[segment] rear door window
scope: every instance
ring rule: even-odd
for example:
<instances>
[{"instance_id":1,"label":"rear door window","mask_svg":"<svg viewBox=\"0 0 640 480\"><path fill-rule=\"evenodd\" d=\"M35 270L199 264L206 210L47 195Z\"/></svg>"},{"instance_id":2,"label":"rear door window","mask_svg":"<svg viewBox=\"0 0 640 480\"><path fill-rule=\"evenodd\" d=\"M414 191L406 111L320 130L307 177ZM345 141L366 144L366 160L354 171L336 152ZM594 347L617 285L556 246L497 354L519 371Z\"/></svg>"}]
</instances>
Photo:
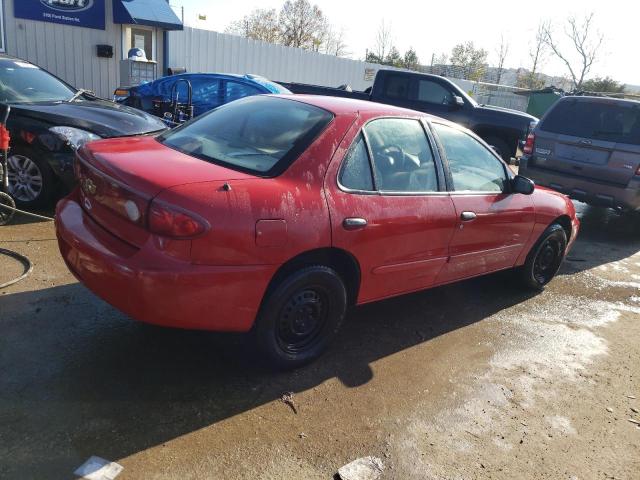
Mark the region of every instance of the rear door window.
<instances>
[{"instance_id":1,"label":"rear door window","mask_svg":"<svg viewBox=\"0 0 640 480\"><path fill-rule=\"evenodd\" d=\"M553 133L604 141L629 144L640 145L640 105L632 104L626 105L616 102L598 101L575 100L560 101L547 116L543 121L539 128L544 131Z\"/></svg>"},{"instance_id":2,"label":"rear door window","mask_svg":"<svg viewBox=\"0 0 640 480\"><path fill-rule=\"evenodd\" d=\"M394 99L406 100L409 98L410 84L410 78L405 75L389 75L385 81L384 88L384 92L385 96Z\"/></svg>"},{"instance_id":3,"label":"rear door window","mask_svg":"<svg viewBox=\"0 0 640 480\"><path fill-rule=\"evenodd\" d=\"M344 187L351 190L366 191L374 191L372 173L366 145L361 133L345 157L340 175L340 184Z\"/></svg>"},{"instance_id":4,"label":"rear door window","mask_svg":"<svg viewBox=\"0 0 640 480\"><path fill-rule=\"evenodd\" d=\"M385 118L372 121L365 127L365 131L372 155L377 189L383 192L396 192L419 193L434 192L438 191L437 172L433 154L421 123L417 120L397 118Z\"/></svg>"},{"instance_id":5,"label":"rear door window","mask_svg":"<svg viewBox=\"0 0 640 480\"><path fill-rule=\"evenodd\" d=\"M230 102L244 97L255 95L262 93L259 89L253 86L233 81L226 81L226 102Z\"/></svg>"}]
</instances>

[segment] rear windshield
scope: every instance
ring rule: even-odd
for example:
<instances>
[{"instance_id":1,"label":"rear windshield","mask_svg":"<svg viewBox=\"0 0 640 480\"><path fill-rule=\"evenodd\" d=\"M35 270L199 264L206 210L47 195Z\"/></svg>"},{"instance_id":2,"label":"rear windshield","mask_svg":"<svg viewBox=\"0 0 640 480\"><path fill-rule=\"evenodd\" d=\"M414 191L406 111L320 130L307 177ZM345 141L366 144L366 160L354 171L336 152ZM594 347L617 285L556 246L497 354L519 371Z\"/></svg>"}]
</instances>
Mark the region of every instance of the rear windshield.
<instances>
[{"instance_id":1,"label":"rear windshield","mask_svg":"<svg viewBox=\"0 0 640 480\"><path fill-rule=\"evenodd\" d=\"M625 104L602 101L564 100L558 103L542 122L540 129L544 131L598 140L629 144L640 145L640 105L633 103Z\"/></svg>"},{"instance_id":2,"label":"rear windshield","mask_svg":"<svg viewBox=\"0 0 640 480\"><path fill-rule=\"evenodd\" d=\"M219 108L159 137L159 141L165 145L201 159L239 170L264 176L273 176L280 173L307 148L315 138L333 118L332 114L322 109L296 101L264 96L254 96L232 102Z\"/></svg>"}]
</instances>

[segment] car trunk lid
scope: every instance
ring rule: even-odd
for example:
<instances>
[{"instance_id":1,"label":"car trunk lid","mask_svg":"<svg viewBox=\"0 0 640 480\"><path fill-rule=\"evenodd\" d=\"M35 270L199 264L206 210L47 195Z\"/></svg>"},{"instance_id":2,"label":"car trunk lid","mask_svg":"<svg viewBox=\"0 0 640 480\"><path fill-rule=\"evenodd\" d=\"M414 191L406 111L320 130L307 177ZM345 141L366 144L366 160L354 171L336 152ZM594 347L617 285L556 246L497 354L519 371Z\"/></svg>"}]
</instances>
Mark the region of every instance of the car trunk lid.
<instances>
[{"instance_id":1,"label":"car trunk lid","mask_svg":"<svg viewBox=\"0 0 640 480\"><path fill-rule=\"evenodd\" d=\"M76 173L80 187L80 198L83 209L97 223L116 236L134 246L140 247L148 240L147 215L150 204L154 197L167 188L191 183L250 178L250 175L222 167L184 154L164 146L155 139L142 137L133 139L115 139L90 143L79 151Z\"/></svg>"}]
</instances>

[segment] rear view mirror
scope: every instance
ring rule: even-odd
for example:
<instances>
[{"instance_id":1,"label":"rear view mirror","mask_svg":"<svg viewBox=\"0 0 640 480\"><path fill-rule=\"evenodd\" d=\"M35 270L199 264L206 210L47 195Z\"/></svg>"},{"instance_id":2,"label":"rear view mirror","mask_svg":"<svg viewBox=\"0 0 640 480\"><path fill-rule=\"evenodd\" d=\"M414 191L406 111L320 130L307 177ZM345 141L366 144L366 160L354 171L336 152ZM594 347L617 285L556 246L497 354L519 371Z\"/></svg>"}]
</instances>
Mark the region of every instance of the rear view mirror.
<instances>
[{"instance_id":1,"label":"rear view mirror","mask_svg":"<svg viewBox=\"0 0 640 480\"><path fill-rule=\"evenodd\" d=\"M526 195L530 195L534 192L535 186L534 182L528 178L520 175L516 175L511 181L511 189L513 193L518 193Z\"/></svg>"}]
</instances>

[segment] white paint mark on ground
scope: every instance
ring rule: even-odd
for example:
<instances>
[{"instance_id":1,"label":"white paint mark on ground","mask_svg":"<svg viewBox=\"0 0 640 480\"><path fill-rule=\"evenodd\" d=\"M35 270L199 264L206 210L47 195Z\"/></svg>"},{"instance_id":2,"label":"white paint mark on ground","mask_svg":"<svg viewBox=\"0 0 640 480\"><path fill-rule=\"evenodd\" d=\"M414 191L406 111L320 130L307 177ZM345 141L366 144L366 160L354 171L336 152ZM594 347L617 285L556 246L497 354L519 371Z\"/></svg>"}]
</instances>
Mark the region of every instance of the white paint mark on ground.
<instances>
[{"instance_id":1,"label":"white paint mark on ground","mask_svg":"<svg viewBox=\"0 0 640 480\"><path fill-rule=\"evenodd\" d=\"M106 460L96 456L92 456L73 473L82 479L91 480L113 480L122 472L123 467L117 463Z\"/></svg>"}]
</instances>

